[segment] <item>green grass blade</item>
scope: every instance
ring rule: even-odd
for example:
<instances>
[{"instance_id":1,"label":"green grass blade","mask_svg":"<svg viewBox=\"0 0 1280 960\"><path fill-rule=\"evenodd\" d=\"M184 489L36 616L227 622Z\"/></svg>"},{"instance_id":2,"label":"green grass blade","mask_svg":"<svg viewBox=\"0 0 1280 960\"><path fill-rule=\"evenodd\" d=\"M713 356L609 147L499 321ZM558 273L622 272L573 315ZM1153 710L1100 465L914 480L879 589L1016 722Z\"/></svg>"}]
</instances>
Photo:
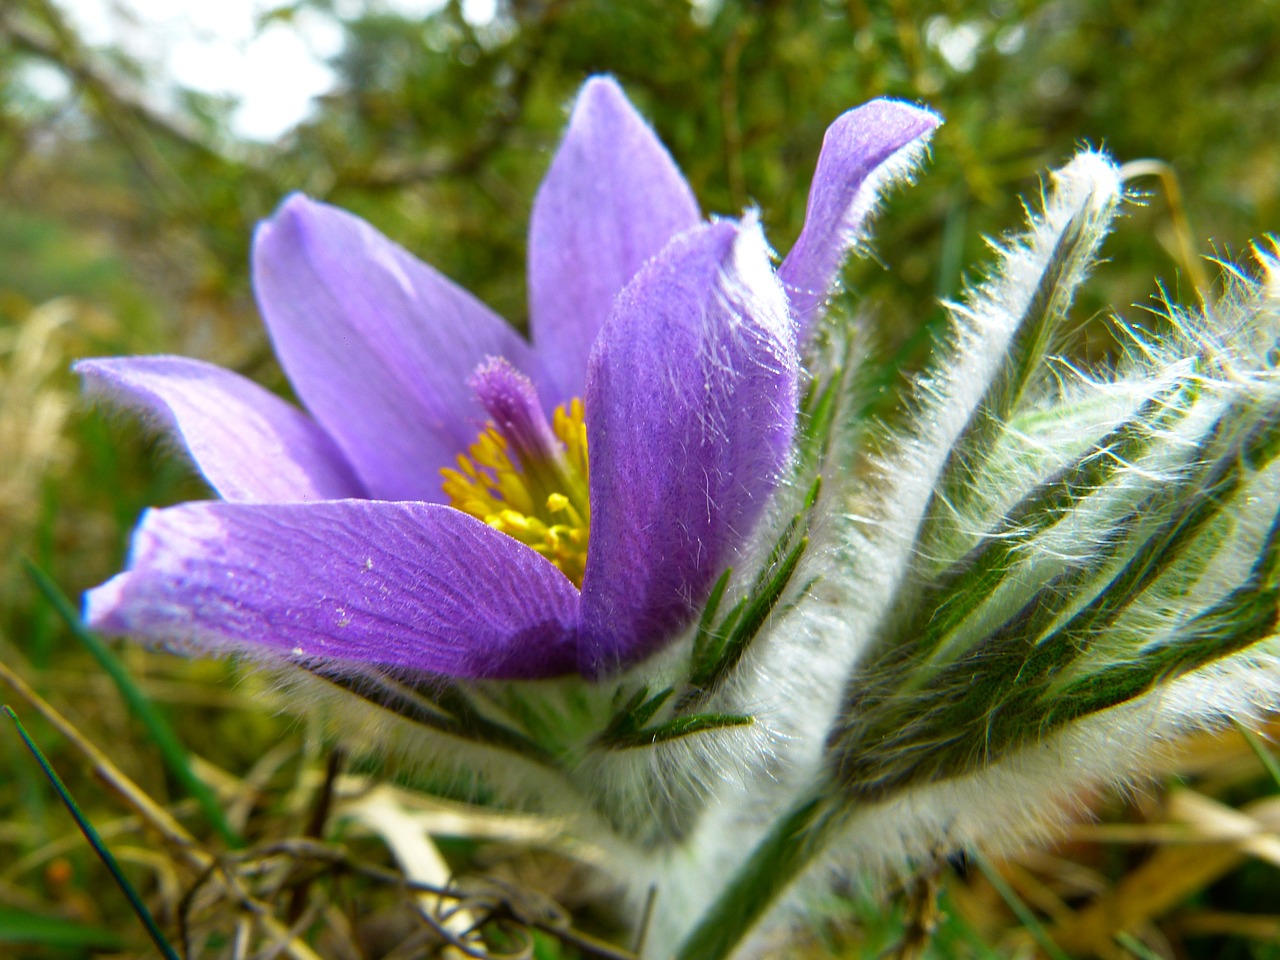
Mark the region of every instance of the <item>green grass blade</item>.
<instances>
[{"instance_id":1,"label":"green grass blade","mask_svg":"<svg viewBox=\"0 0 1280 960\"><path fill-rule=\"evenodd\" d=\"M1237 721L1236 725L1278 787L1280 787L1280 763L1265 745L1260 737L1246 725Z\"/></svg>"},{"instance_id":2,"label":"green grass blade","mask_svg":"<svg viewBox=\"0 0 1280 960\"><path fill-rule=\"evenodd\" d=\"M1148 947L1126 932L1122 932L1115 935L1115 942L1139 960L1163 960L1162 955Z\"/></svg>"},{"instance_id":3,"label":"green grass blade","mask_svg":"<svg viewBox=\"0 0 1280 960\"><path fill-rule=\"evenodd\" d=\"M88 949L117 952L125 949L125 943L114 933L105 929L78 923L59 917L48 917L9 908L0 907L0 945L12 945L16 944L55 949Z\"/></svg>"},{"instance_id":4,"label":"green grass blade","mask_svg":"<svg viewBox=\"0 0 1280 960\"><path fill-rule=\"evenodd\" d=\"M971 859L979 868L987 880L1046 954L1054 960L1069 960L1068 956L1052 939L1033 913L987 859L982 854L975 851L971 855Z\"/></svg>"},{"instance_id":5,"label":"green grass blade","mask_svg":"<svg viewBox=\"0 0 1280 960\"><path fill-rule=\"evenodd\" d=\"M85 628L74 607L48 575L29 560L23 560L27 572L32 581L79 642L89 651L116 685L132 713L140 720L159 752L166 767L187 793L194 798L217 833L232 849L244 847L243 839L231 828L212 790L192 772L188 753L166 720L141 690L125 668L97 635Z\"/></svg>"},{"instance_id":6,"label":"green grass blade","mask_svg":"<svg viewBox=\"0 0 1280 960\"><path fill-rule=\"evenodd\" d=\"M180 960L176 952L164 936L151 913L137 892L124 875L114 857L104 843L94 827L80 809L54 769L30 736L12 708L6 705L1 709L13 721L21 737L91 846L113 877L165 960Z\"/></svg>"}]
</instances>

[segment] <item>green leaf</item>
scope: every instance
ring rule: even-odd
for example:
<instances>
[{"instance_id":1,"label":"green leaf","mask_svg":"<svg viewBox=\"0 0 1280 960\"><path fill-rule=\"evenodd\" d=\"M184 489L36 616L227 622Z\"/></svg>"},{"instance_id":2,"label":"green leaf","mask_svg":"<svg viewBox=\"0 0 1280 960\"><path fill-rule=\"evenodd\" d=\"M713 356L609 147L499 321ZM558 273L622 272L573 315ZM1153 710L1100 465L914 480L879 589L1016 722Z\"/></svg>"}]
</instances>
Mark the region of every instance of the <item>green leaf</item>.
<instances>
[{"instance_id":1,"label":"green leaf","mask_svg":"<svg viewBox=\"0 0 1280 960\"><path fill-rule=\"evenodd\" d=\"M799 540L772 570L765 568L767 577L757 590L740 602L721 629L729 628L726 636L717 630L716 637L723 636L721 643L711 645L711 657L705 665L691 676L692 685L703 690L712 688L736 665L778 602L790 581L809 542L806 535Z\"/></svg>"},{"instance_id":2,"label":"green leaf","mask_svg":"<svg viewBox=\"0 0 1280 960\"><path fill-rule=\"evenodd\" d=\"M1099 643L1117 643L1127 612L1199 548L1205 533L1233 503L1243 487L1251 452L1271 449L1277 418L1265 415L1262 428L1243 429L1260 412L1246 403L1229 403L1188 456L1186 470L1176 479L1157 486L1089 556L1046 582L1030 585L1018 611L976 633L965 649L946 659L925 648L889 651L847 696L844 729L832 740L836 773L849 797L879 800L908 783L928 782L980 768L1074 720L1140 697L1156 685L1243 649L1273 634L1277 623L1277 565L1280 561L1280 518L1275 518L1245 583L1203 611L1189 611L1188 621L1158 644L1118 658L1094 655ZM948 621L948 597L933 604L934 620Z\"/></svg>"},{"instance_id":3,"label":"green leaf","mask_svg":"<svg viewBox=\"0 0 1280 960\"><path fill-rule=\"evenodd\" d=\"M317 679L343 690L378 708L386 710L405 720L453 737L518 754L533 762L555 768L558 761L552 752L520 731L485 715L458 685L441 681L416 686L401 682L371 667L356 676L329 675L314 669L308 671Z\"/></svg>"},{"instance_id":4,"label":"green leaf","mask_svg":"<svg viewBox=\"0 0 1280 960\"><path fill-rule=\"evenodd\" d=\"M947 456L938 484L928 505L918 541L924 554L934 556L945 519L958 512L962 517L978 486L973 478L981 473L1010 417L1019 409L1031 383L1047 372L1046 359L1050 347L1066 315L1078 287L1104 236L1114 209L1114 200L1097 206L1092 190L1054 237L1035 287L1015 323L1009 344L997 370ZM1029 255L1016 247L1027 241L1015 240L1013 252L1006 254L1006 260ZM1038 244L1041 226L1035 224L1025 236ZM1051 210L1057 198L1045 204Z\"/></svg>"},{"instance_id":5,"label":"green leaf","mask_svg":"<svg viewBox=\"0 0 1280 960\"><path fill-rule=\"evenodd\" d=\"M754 719L751 715L707 713L676 717L663 723L629 732L625 732L603 741L604 745L617 749L628 749L652 746L661 743L712 730L754 724Z\"/></svg>"},{"instance_id":6,"label":"green leaf","mask_svg":"<svg viewBox=\"0 0 1280 960\"><path fill-rule=\"evenodd\" d=\"M714 658L707 648L714 634L712 625L732 574L732 567L725 569L714 585L699 620L692 647L693 674L701 672L703 665L707 664Z\"/></svg>"},{"instance_id":7,"label":"green leaf","mask_svg":"<svg viewBox=\"0 0 1280 960\"><path fill-rule=\"evenodd\" d=\"M1178 380L1141 404L1131 417L1089 446L1075 461L1029 491L1010 508L994 530L960 560L934 579L907 605L906 616L899 618L891 634L876 644L883 651L875 669L879 673L893 664L916 662L931 655L960 624L993 596L1017 568L1015 561L1034 539L1060 520L1083 499L1113 480L1125 466L1136 461L1151 449L1159 432L1167 430L1186 415L1189 398L1197 392L1194 381Z\"/></svg>"},{"instance_id":8,"label":"green leaf","mask_svg":"<svg viewBox=\"0 0 1280 960\"><path fill-rule=\"evenodd\" d=\"M601 737L602 742L611 743L633 734L645 726L674 693L674 688L668 687L647 698L649 688L643 685L630 699L625 707L614 716Z\"/></svg>"}]
</instances>

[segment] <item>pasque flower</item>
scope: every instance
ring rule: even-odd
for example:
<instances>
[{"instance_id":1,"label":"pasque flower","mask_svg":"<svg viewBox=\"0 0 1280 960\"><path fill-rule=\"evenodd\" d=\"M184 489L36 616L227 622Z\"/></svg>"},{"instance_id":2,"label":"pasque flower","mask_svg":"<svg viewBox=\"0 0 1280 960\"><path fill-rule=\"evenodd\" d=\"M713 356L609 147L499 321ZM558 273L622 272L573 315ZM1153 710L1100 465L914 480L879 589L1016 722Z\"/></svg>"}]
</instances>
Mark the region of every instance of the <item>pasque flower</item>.
<instances>
[{"instance_id":1,"label":"pasque flower","mask_svg":"<svg viewBox=\"0 0 1280 960\"><path fill-rule=\"evenodd\" d=\"M760 516L790 459L800 377L799 348L885 178L895 172L939 122L930 112L895 101L877 100L840 117L827 132L800 238L776 270L756 219L702 221L692 193L661 144L610 78L593 78L580 91L562 144L534 203L528 249L531 343L470 295L348 213L295 194L258 230L253 251L254 287L272 342L305 412L231 372L191 359L167 356L86 360L76 367L91 390L145 412L181 444L221 499L149 511L135 533L128 570L87 594L86 618L93 627L195 649L479 678L603 675L652 655L687 625Z\"/></svg>"},{"instance_id":2,"label":"pasque flower","mask_svg":"<svg viewBox=\"0 0 1280 960\"><path fill-rule=\"evenodd\" d=\"M885 180L905 171L938 118L912 105L879 100L841 116L826 133L800 238L776 268L755 216L705 222L669 156L611 79L591 79L579 95L565 138L534 203L529 244L530 340L355 217L301 197L290 198L256 236L253 279L269 334L305 412L225 370L175 356L88 361L78 365L90 388L147 413L180 442L222 499L149 512L137 531L128 570L87 595L89 624L193 650L255 654L343 739L481 779L502 801L570 814L577 832L600 835L644 915L648 956L722 960L784 916L830 865L882 877L992 839L1002 848L1044 831L1084 792L1141 774L1157 746L1189 730L1247 721L1274 707L1280 690L1280 267L1274 247L1258 248L1259 277L1234 266L1200 311L1166 306L1159 325L1116 324L1118 357L1094 371L1053 353L1072 324L1072 304L1125 197L1124 168L1087 150L1051 176L1023 231L998 241L990 270L953 305L923 374L901 385L894 417L867 418L858 315L824 307L839 268ZM488 683L563 675L567 683Z\"/></svg>"}]
</instances>

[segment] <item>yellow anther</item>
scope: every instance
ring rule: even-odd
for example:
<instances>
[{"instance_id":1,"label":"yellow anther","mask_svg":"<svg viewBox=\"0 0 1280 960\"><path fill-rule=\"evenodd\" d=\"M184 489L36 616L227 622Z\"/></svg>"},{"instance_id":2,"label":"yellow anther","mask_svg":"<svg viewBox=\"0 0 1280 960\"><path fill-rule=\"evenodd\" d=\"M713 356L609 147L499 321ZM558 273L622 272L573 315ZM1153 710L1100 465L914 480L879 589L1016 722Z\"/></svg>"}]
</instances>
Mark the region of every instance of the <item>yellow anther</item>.
<instances>
[{"instance_id":1,"label":"yellow anther","mask_svg":"<svg viewBox=\"0 0 1280 960\"><path fill-rule=\"evenodd\" d=\"M588 490L589 465L583 404L578 398L555 409L551 429L564 448L552 464L538 461L525 470L509 443L492 423L483 429L465 453L457 455L457 468L442 468L442 489L451 506L528 545L563 571L575 585L580 586L585 569L590 517Z\"/></svg>"}]
</instances>

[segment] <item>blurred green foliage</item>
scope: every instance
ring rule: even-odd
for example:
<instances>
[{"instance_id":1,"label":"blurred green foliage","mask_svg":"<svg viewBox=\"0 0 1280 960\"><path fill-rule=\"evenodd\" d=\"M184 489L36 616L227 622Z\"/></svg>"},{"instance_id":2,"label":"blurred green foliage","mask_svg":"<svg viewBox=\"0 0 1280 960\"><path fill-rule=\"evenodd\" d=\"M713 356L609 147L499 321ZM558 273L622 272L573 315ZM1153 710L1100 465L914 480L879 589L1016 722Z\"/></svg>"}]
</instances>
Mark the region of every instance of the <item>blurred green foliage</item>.
<instances>
[{"instance_id":1,"label":"blurred green foliage","mask_svg":"<svg viewBox=\"0 0 1280 960\"><path fill-rule=\"evenodd\" d=\"M1262 0L1237 4L1228 15L1189 0L1006 0L921 3L801 2L688 3L671 0L503 2L493 23L472 26L456 1L421 21L373 11L343 22L347 44L334 63L340 81L307 123L276 144L236 143L226 131L227 105L192 96L167 113L148 106L141 66L122 62L122 54L84 49L47 0L8 0L0 25L0 211L0 285L28 296L87 291L117 312L127 305L122 275L163 320L143 338L123 331L120 347L184 348L249 362L248 341L262 342L247 296L246 253L253 225L290 190L301 189L355 210L520 324L523 319L524 232L532 196L564 121L564 107L586 74L613 72L670 146L707 211L733 214L758 204L775 245L785 251L802 221L807 184L825 125L845 108L884 94L926 102L948 117L926 177L883 218L876 247L890 274L864 267L853 272L899 328L931 312L934 295L955 293L960 265L982 259L977 238L1017 222L1016 200L1082 142L1104 145L1122 160L1156 156L1173 164L1187 194L1196 240L1237 248L1280 218L1275 131L1280 120L1280 5ZM1168 227L1163 197L1156 196L1116 241L1126 273L1117 302L1142 298L1155 276L1174 277L1174 266L1147 237ZM68 95L49 102L24 91L20 69L34 60L58 68L72 81ZM325 0L301 0L275 17L330 5ZM966 239L941 256L948 222Z\"/></svg>"},{"instance_id":2,"label":"blurred green foliage","mask_svg":"<svg viewBox=\"0 0 1280 960\"><path fill-rule=\"evenodd\" d=\"M129 528L146 505L203 496L200 486L172 456L151 456L144 437L77 408L68 363L77 356L143 352L183 353L222 363L287 393L254 308L247 261L253 228L289 192L297 189L352 209L523 327L525 233L531 203L579 84L592 72L614 73L671 150L707 212L733 215L755 205L777 250L785 252L801 227L809 181L826 125L844 109L881 94L927 103L947 118L917 186L894 194L879 220L871 256L851 265L846 283L870 314L890 380L920 359L940 298L958 294L964 273L986 258L982 239L1020 223L1019 201L1082 143L1104 146L1122 161L1160 158L1177 174L1196 251L1240 257L1251 240L1280 223L1280 1L1246 0L1226 8L1192 0L767 0L691 3L686 0L502 0L491 23L470 24L457 0L416 21L368 4L299 0L270 14L274 22L317 11L340 22L346 42L333 63L339 82L301 126L274 143L240 142L229 131L230 102L189 92L158 108L147 70L120 50L88 49L52 0L0 0L0 443L0 661L65 668L79 657L12 562L27 553L73 594L118 570ZM1104 252L1110 257L1077 310L1082 322L1113 307L1138 318L1161 281L1176 301L1198 296L1178 244L1170 194L1153 178L1133 184L1142 193ZM253 761L279 732L256 717L185 708L191 730L216 715L222 741L195 747L233 769ZM0 760L0 811L22 811L31 833L22 848L63 832L41 808L40 788L5 745ZM153 759L141 754L124 764L159 796L167 789ZM103 739L129 735L128 715L114 707L101 717ZM29 80L34 69L63 77L65 92L39 95ZM1109 349L1101 325L1092 325L1082 349L1098 358ZM222 683L223 666L194 666ZM32 437L37 410L52 424Z\"/></svg>"}]
</instances>

